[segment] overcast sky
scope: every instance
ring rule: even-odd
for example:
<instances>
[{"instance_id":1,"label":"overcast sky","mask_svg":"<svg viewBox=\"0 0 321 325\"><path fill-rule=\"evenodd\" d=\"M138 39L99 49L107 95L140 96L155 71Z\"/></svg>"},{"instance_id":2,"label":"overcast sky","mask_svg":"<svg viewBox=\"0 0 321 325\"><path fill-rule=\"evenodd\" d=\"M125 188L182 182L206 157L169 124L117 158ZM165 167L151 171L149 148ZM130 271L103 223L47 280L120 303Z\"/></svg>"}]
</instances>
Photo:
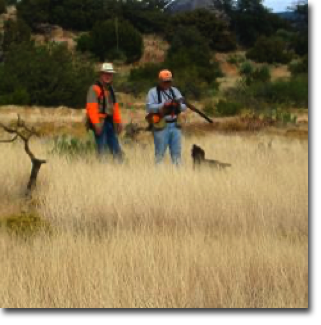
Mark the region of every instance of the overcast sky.
<instances>
[{"instance_id":1,"label":"overcast sky","mask_svg":"<svg viewBox=\"0 0 321 325\"><path fill-rule=\"evenodd\" d=\"M291 0L265 0L264 2L265 6L271 9L273 9L274 12L281 12L286 11L288 6L297 1Z\"/></svg>"}]
</instances>

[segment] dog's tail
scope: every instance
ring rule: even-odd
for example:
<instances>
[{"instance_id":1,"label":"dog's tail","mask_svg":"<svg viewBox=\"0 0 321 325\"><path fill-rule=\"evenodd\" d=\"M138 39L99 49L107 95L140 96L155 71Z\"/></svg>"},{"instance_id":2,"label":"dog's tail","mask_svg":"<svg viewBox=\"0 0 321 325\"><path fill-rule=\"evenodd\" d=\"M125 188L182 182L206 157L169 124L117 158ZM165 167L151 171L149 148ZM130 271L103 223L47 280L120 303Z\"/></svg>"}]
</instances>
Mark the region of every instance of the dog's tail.
<instances>
[{"instance_id":1,"label":"dog's tail","mask_svg":"<svg viewBox=\"0 0 321 325\"><path fill-rule=\"evenodd\" d=\"M221 168L227 168L232 167L232 165L228 163L217 162L218 167Z\"/></svg>"}]
</instances>

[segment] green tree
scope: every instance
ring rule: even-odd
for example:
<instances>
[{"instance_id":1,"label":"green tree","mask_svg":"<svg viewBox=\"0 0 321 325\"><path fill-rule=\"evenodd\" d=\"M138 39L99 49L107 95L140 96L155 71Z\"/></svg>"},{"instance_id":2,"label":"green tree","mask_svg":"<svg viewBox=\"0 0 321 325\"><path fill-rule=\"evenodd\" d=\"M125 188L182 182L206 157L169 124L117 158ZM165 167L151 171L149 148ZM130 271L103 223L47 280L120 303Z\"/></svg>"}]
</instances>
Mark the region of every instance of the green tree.
<instances>
[{"instance_id":1,"label":"green tree","mask_svg":"<svg viewBox=\"0 0 321 325\"><path fill-rule=\"evenodd\" d=\"M78 55L71 55L66 46L62 45L51 44L48 46L37 46L30 42L28 43L14 44L10 48L3 65L0 66L0 104L31 104L45 106L54 106L65 105L70 107L79 108L84 107L84 101L88 87L94 81L95 75L93 64L89 59Z\"/></svg>"},{"instance_id":2,"label":"green tree","mask_svg":"<svg viewBox=\"0 0 321 325\"><path fill-rule=\"evenodd\" d=\"M183 28L191 27L196 28L200 33L208 42L209 45L212 50L223 51L228 51L236 49L236 41L233 35L229 30L227 22L223 20L218 18L215 14L207 10L202 9L198 9L190 12L181 13L174 16L171 21L168 27L167 32L167 39L171 40L174 36L178 27L185 27Z\"/></svg>"},{"instance_id":3,"label":"green tree","mask_svg":"<svg viewBox=\"0 0 321 325\"><path fill-rule=\"evenodd\" d=\"M293 11L296 17L295 22L296 26L300 29L308 29L309 19L309 10L308 1L306 0L301 3L298 3L298 4L294 6Z\"/></svg>"},{"instance_id":4,"label":"green tree","mask_svg":"<svg viewBox=\"0 0 321 325\"><path fill-rule=\"evenodd\" d=\"M4 26L3 47L3 51L7 51L11 45L25 42L29 42L31 37L31 31L29 27L23 20L19 19L17 20L9 20L5 21Z\"/></svg>"},{"instance_id":5,"label":"green tree","mask_svg":"<svg viewBox=\"0 0 321 325\"><path fill-rule=\"evenodd\" d=\"M141 33L163 33L166 27L170 21L170 16L166 14L164 10L166 6L170 1L168 0L144 0L140 1L132 0L121 2L122 6L121 14L124 19L130 21L134 27L138 29Z\"/></svg>"},{"instance_id":6,"label":"green tree","mask_svg":"<svg viewBox=\"0 0 321 325\"><path fill-rule=\"evenodd\" d=\"M17 6L17 13L18 17L25 21L32 29L36 28L38 24L43 23L49 23L49 16L50 0L24 0L18 2L16 8Z\"/></svg>"},{"instance_id":7,"label":"green tree","mask_svg":"<svg viewBox=\"0 0 321 325\"><path fill-rule=\"evenodd\" d=\"M290 62L292 58L292 56L288 51L286 42L280 38L276 36L270 37L261 36L256 42L253 48L249 50L246 54L247 58L251 59L257 62L266 63L281 63L286 64Z\"/></svg>"},{"instance_id":8,"label":"green tree","mask_svg":"<svg viewBox=\"0 0 321 325\"><path fill-rule=\"evenodd\" d=\"M272 36L280 29L288 30L290 27L289 23L275 14L270 12L267 8L264 7L262 0L238 0L235 9L231 14L231 27L235 32L241 44L247 47L252 47L260 36Z\"/></svg>"},{"instance_id":9,"label":"green tree","mask_svg":"<svg viewBox=\"0 0 321 325\"><path fill-rule=\"evenodd\" d=\"M223 12L229 16L230 16L234 9L235 10L236 5L235 0L212 0L213 7L218 10L222 12Z\"/></svg>"},{"instance_id":10,"label":"green tree","mask_svg":"<svg viewBox=\"0 0 321 325\"><path fill-rule=\"evenodd\" d=\"M160 64L149 64L140 68L132 70L129 79L132 84L129 88L133 89L137 93L142 91L146 92L151 85L156 83L158 72L162 69L166 68L172 70L174 77L176 86L182 91L185 96L192 97L198 100L205 92L217 90L216 78L222 75L217 63L211 61L212 54L207 41L196 28L188 27L179 27L176 31L166 58L164 63Z\"/></svg>"},{"instance_id":11,"label":"green tree","mask_svg":"<svg viewBox=\"0 0 321 325\"><path fill-rule=\"evenodd\" d=\"M87 51L91 52L102 61L107 60L112 60L124 58L128 64L129 63L137 61L141 58L143 51L143 39L140 33L128 22L124 20L117 20L115 19L96 23L89 35L82 36L78 41L77 49L83 52Z\"/></svg>"},{"instance_id":12,"label":"green tree","mask_svg":"<svg viewBox=\"0 0 321 325\"><path fill-rule=\"evenodd\" d=\"M124 1L110 0L24 0L17 4L18 15L22 17L35 31L40 23L56 24L68 29L83 31L87 31L93 28L96 23L116 18L128 20L139 30L143 32L160 32L164 27L164 22L168 20L168 16L164 12L164 8L168 2L167 0L143 0L141 1L131 0Z\"/></svg>"},{"instance_id":13,"label":"green tree","mask_svg":"<svg viewBox=\"0 0 321 325\"><path fill-rule=\"evenodd\" d=\"M309 10L307 0L306 3L300 4L297 5L294 9L294 13L296 18L295 23L295 29L297 33L293 39L293 43L292 45L296 53L302 56L306 56L308 55L309 47L309 30L308 32L309 26Z\"/></svg>"},{"instance_id":14,"label":"green tree","mask_svg":"<svg viewBox=\"0 0 321 325\"><path fill-rule=\"evenodd\" d=\"M207 41L200 33L196 28L188 27L190 28L179 27L176 32L172 41L169 49L167 55L166 62L176 67L183 67L187 69L189 65L196 65L200 67L207 68L211 67L211 52Z\"/></svg>"}]
</instances>

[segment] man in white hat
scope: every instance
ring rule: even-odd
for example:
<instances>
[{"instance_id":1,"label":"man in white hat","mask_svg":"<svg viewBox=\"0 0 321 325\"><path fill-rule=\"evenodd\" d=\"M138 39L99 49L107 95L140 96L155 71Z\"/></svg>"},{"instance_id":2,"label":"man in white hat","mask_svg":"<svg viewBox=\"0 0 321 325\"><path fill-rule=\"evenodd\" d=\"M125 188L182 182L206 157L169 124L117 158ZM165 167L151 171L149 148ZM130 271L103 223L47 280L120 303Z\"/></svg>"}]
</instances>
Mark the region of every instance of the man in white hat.
<instances>
[{"instance_id":1,"label":"man in white hat","mask_svg":"<svg viewBox=\"0 0 321 325\"><path fill-rule=\"evenodd\" d=\"M115 71L112 63L103 63L99 71L100 72L99 79L94 85L90 86L87 95L87 103L86 107L89 126L94 132L97 145L98 153L103 154L109 151L117 158L121 158L121 147L120 147L117 135L121 133L122 129L122 123L119 105L116 99L115 92L112 86L113 78Z\"/></svg>"}]
</instances>

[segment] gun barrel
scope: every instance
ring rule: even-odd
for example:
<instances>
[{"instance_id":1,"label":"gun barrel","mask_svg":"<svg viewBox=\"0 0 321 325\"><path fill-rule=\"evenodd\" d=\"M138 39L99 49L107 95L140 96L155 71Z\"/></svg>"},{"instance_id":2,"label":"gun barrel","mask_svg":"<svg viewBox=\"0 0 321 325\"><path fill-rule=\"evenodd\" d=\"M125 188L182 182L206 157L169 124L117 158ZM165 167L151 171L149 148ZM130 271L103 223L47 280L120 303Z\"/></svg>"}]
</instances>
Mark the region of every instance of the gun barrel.
<instances>
[{"instance_id":1,"label":"gun barrel","mask_svg":"<svg viewBox=\"0 0 321 325\"><path fill-rule=\"evenodd\" d=\"M212 119L207 116L206 114L199 110L193 105L185 100L184 102L187 107L202 117L210 123L212 124L214 123Z\"/></svg>"}]
</instances>

